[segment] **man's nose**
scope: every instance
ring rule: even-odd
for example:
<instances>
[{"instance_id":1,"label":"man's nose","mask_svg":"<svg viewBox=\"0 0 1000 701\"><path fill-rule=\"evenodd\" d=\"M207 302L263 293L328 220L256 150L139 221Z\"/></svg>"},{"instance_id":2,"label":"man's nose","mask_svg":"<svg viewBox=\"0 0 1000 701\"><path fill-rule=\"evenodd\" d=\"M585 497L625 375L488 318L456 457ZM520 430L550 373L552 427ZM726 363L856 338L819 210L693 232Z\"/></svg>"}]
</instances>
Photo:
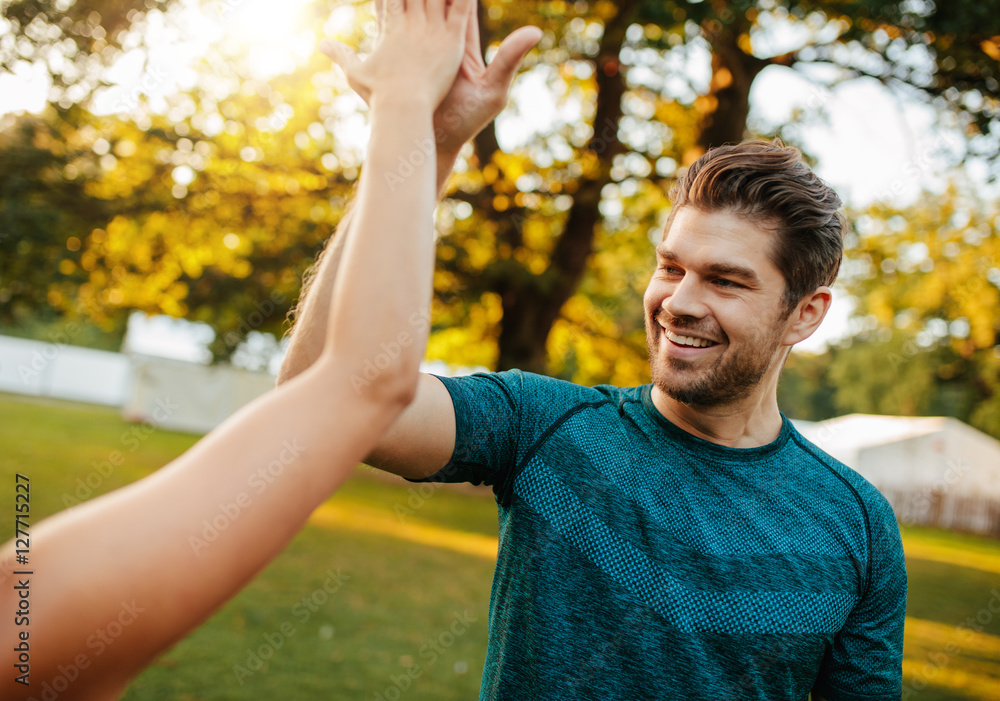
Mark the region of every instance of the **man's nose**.
<instances>
[{"instance_id":1,"label":"man's nose","mask_svg":"<svg viewBox=\"0 0 1000 701\"><path fill-rule=\"evenodd\" d=\"M668 313L675 317L703 318L707 315L708 311L704 301L704 293L698 280L692 275L688 273L676 284L671 292L664 300L661 306Z\"/></svg>"}]
</instances>

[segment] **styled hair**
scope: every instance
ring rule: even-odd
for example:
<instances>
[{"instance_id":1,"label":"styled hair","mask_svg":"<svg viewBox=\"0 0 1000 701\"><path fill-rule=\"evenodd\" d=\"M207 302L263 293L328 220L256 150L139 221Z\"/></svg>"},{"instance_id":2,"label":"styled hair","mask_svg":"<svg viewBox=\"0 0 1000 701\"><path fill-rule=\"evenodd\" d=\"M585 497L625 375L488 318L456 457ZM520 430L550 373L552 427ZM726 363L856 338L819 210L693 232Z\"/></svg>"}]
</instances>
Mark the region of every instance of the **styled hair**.
<instances>
[{"instance_id":1,"label":"styled hair","mask_svg":"<svg viewBox=\"0 0 1000 701\"><path fill-rule=\"evenodd\" d=\"M752 141L712 148L687 169L670 191L673 206L666 225L668 231L676 213L683 207L693 207L704 212L725 210L764 226L771 226L776 235L769 256L786 281L783 299L787 312L820 286L833 284L840 269L847 222L840 210L843 202L832 189L816 176L803 160L801 151L777 141Z\"/></svg>"}]
</instances>

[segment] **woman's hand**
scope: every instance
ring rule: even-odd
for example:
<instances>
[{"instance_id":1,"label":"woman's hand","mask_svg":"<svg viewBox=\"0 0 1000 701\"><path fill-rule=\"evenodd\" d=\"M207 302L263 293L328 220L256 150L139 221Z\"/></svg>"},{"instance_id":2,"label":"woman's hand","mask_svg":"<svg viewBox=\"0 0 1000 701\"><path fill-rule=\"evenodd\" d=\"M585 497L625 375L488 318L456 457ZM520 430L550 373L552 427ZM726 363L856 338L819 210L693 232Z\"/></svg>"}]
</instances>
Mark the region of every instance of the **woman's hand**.
<instances>
[{"instance_id":1,"label":"woman's hand","mask_svg":"<svg viewBox=\"0 0 1000 701\"><path fill-rule=\"evenodd\" d=\"M344 70L350 85L364 100L374 107L375 103L387 99L404 98L408 104L425 101L433 109L438 107L454 83L465 54L465 43L470 17L475 7L475 0L376 0L379 31L374 52L362 61L354 51L341 42L324 41L319 48Z\"/></svg>"}]
</instances>

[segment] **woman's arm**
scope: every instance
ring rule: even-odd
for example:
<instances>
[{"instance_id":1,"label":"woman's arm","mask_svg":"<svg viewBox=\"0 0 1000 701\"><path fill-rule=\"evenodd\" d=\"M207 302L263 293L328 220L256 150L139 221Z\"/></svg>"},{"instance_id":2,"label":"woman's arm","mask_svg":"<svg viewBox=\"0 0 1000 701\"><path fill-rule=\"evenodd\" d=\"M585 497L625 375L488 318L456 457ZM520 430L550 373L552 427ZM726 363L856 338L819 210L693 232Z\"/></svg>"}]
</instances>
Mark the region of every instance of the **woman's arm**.
<instances>
[{"instance_id":1,"label":"woman's arm","mask_svg":"<svg viewBox=\"0 0 1000 701\"><path fill-rule=\"evenodd\" d=\"M404 9L400 1L381 2L384 32L374 54L364 63L343 53L341 62L350 79L372 90L372 141L355 208L353 234L345 248L328 321L328 339L318 360L305 372L241 410L168 466L140 481L41 522L33 528L30 569L31 614L28 627L13 624L18 597L9 579L0 591L0 660L5 671L0 681L0 697L13 699L39 696L43 682L53 680L60 668L84 658L86 665L62 697L80 699L116 698L144 665L199 624L272 560L301 528L312 511L342 483L413 396L428 331L423 311L430 303L433 259L433 208L435 204L435 158L427 158L404 178L386 177L419 146L433 141L432 114L457 74L471 0L409 0ZM25 630L31 638L30 687L13 682L17 635ZM376 377L364 376L364 367L405 333L410 342L398 345L398 357ZM99 655L86 640L113 625L122 625L122 634ZM14 543L0 548L0 561L13 565ZM219 532L211 542L205 537L206 522Z\"/></svg>"}]
</instances>

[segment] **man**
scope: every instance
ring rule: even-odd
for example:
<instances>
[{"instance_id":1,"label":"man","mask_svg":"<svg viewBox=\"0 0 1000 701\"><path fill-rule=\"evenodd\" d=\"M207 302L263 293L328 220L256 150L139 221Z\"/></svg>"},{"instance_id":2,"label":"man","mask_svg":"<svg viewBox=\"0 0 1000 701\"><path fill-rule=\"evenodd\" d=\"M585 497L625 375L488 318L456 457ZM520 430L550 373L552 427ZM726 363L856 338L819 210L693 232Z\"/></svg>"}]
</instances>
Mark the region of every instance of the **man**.
<instances>
[{"instance_id":1,"label":"man","mask_svg":"<svg viewBox=\"0 0 1000 701\"><path fill-rule=\"evenodd\" d=\"M499 505L500 541L490 609L490 637L481 695L485 699L806 699L899 699L906 576L898 529L888 502L865 480L806 441L779 412L775 393L781 369L791 347L811 335L826 315L841 257L845 224L838 197L810 171L794 148L753 142L710 150L680 177L644 303L653 384L638 388L585 387L517 371L450 379L422 375L416 398L365 461L412 480L464 481L492 485ZM280 379L300 372L322 343L324 311L338 273L335 250L319 264Z\"/></svg>"}]
</instances>

